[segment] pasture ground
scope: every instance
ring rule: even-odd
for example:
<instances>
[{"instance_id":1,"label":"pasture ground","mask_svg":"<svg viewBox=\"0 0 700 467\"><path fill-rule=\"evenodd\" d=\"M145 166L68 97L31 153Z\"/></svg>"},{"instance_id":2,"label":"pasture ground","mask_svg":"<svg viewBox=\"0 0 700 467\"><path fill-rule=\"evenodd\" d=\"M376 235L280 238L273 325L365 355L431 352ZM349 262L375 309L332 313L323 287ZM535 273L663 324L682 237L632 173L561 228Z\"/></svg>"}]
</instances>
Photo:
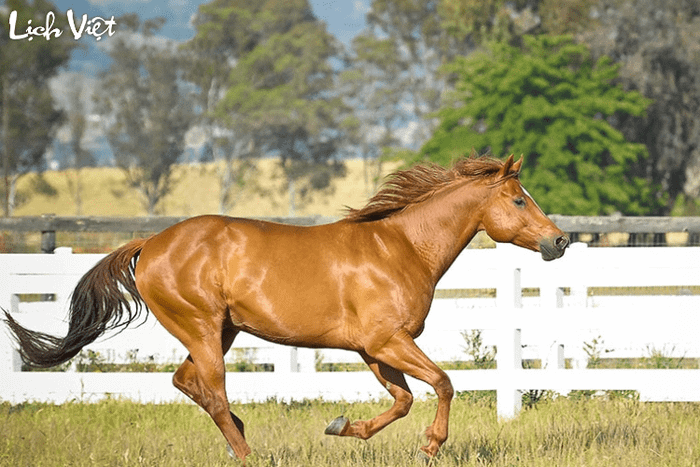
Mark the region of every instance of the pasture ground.
<instances>
[{"instance_id":1,"label":"pasture ground","mask_svg":"<svg viewBox=\"0 0 700 467\"><path fill-rule=\"evenodd\" d=\"M623 398L606 399L563 397L541 401L512 421L498 422L492 398L456 397L453 407L450 438L431 465L441 467L464 466L613 466L617 467L672 466L700 466L700 403L645 403ZM233 466L241 464L227 456L223 439L207 415L192 404L143 405L124 401L107 400L96 404L71 403L58 406L44 404L0 405L0 466ZM423 432L434 416L435 399L416 401L409 416L396 422L368 441L323 436L326 423L342 413L352 419L369 418L387 408L390 402L385 400L368 403L334 403L319 401L233 405L233 409L246 423L246 436L253 450L248 466L335 466L425 466L416 453L424 441Z\"/></svg>"}]
</instances>

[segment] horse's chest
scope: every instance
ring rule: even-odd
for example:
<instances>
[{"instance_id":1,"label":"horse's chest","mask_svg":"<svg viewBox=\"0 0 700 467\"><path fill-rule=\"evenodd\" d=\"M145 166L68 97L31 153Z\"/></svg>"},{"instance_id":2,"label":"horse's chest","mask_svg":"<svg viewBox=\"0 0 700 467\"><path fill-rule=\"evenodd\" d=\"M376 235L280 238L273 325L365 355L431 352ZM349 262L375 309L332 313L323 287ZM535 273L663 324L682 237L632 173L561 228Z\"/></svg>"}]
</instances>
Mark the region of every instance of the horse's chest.
<instances>
[{"instance_id":1,"label":"horse's chest","mask_svg":"<svg viewBox=\"0 0 700 467\"><path fill-rule=\"evenodd\" d=\"M422 322L418 323L407 330L408 334L414 339L415 339L421 335L425 328L425 324L424 319Z\"/></svg>"}]
</instances>

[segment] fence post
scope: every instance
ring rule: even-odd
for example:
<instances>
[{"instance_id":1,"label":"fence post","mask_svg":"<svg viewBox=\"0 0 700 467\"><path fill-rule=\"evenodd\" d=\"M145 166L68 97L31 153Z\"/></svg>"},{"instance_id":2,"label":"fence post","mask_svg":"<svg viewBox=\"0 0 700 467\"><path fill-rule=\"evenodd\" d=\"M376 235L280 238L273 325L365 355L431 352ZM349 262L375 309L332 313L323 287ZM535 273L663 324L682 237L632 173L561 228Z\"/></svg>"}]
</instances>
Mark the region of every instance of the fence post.
<instances>
[{"instance_id":1,"label":"fence post","mask_svg":"<svg viewBox=\"0 0 700 467\"><path fill-rule=\"evenodd\" d=\"M581 242L571 244L563 259L569 264L567 271L570 288L570 296L569 298L570 306L576 309L582 309L586 307L588 302L588 276L585 272L590 264L589 258L587 254L588 250L588 244ZM584 351L582 345L572 348L568 348L567 352L570 356L573 369L585 369L587 365L587 356ZM595 265L591 265L593 270L597 269Z\"/></svg>"},{"instance_id":2,"label":"fence post","mask_svg":"<svg viewBox=\"0 0 700 467\"><path fill-rule=\"evenodd\" d=\"M66 281L62 280L60 289L53 294L48 294L48 301L53 300L60 309L67 309L69 304L73 288L66 288ZM69 271L69 265L72 260L72 248L68 247L59 247L54 250L53 254L58 258L60 258L62 271L65 272Z\"/></svg>"},{"instance_id":3,"label":"fence post","mask_svg":"<svg viewBox=\"0 0 700 467\"><path fill-rule=\"evenodd\" d=\"M496 356L498 377L497 390L497 413L499 419L506 420L514 418L520 411L522 404L522 397L518 382L518 374L522 369L522 358L521 329L512 327L515 317L522 307L521 269L517 268L512 269L508 268L509 272L497 288L497 306L502 319L502 326L498 329L497 352Z\"/></svg>"},{"instance_id":4,"label":"fence post","mask_svg":"<svg viewBox=\"0 0 700 467\"><path fill-rule=\"evenodd\" d=\"M548 370L558 370L565 369L564 345L559 343L555 340L548 350L548 351L545 363L543 367Z\"/></svg>"},{"instance_id":5,"label":"fence post","mask_svg":"<svg viewBox=\"0 0 700 467\"><path fill-rule=\"evenodd\" d=\"M18 352L11 338L9 330L3 323L0 323L0 352L0 387L0 399L13 401L15 380L13 373L21 371L21 360ZM12 268L7 264L3 264L0 268L0 308L12 314L16 313L18 309L19 299L17 295L13 294L10 285L10 273Z\"/></svg>"},{"instance_id":6,"label":"fence post","mask_svg":"<svg viewBox=\"0 0 700 467\"><path fill-rule=\"evenodd\" d=\"M298 348L297 351L298 371L304 373L312 373L316 371L315 365L316 361L316 350L308 348Z\"/></svg>"},{"instance_id":7,"label":"fence post","mask_svg":"<svg viewBox=\"0 0 700 467\"><path fill-rule=\"evenodd\" d=\"M56 230L41 230L41 252L45 254L53 254L55 250L56 242ZM42 301L51 301L55 299L55 294L42 294L41 297ZM45 214L41 217L45 219L54 217L54 214Z\"/></svg>"},{"instance_id":8,"label":"fence post","mask_svg":"<svg viewBox=\"0 0 700 467\"><path fill-rule=\"evenodd\" d=\"M540 308L557 310L563 308L564 304L564 290L560 281L567 278L563 278L558 263L544 265L540 274L542 282L540 286ZM554 370L565 368L564 351L564 347L558 340L560 335L558 329L556 335L550 331L545 336L546 341L541 344L540 352L545 352L546 348L546 354L541 356L543 369ZM554 336L554 341L547 341ZM545 323L542 323L541 327L545 328Z\"/></svg>"},{"instance_id":9,"label":"fence post","mask_svg":"<svg viewBox=\"0 0 700 467\"><path fill-rule=\"evenodd\" d=\"M49 231L41 231L41 249L42 253L50 254L54 253L56 242L56 232L53 230Z\"/></svg>"},{"instance_id":10,"label":"fence post","mask_svg":"<svg viewBox=\"0 0 700 467\"><path fill-rule=\"evenodd\" d=\"M279 345L275 350L274 373L295 373L299 371L298 359L297 356L297 347L291 347Z\"/></svg>"}]
</instances>

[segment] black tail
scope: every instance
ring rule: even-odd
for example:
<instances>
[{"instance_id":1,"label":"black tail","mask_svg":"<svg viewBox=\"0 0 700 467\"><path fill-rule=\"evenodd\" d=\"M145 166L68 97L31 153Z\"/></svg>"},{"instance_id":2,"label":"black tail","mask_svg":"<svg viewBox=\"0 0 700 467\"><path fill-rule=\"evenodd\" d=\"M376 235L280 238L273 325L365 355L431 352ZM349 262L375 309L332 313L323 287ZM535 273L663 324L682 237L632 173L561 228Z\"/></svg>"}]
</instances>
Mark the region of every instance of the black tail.
<instances>
[{"instance_id":1,"label":"black tail","mask_svg":"<svg viewBox=\"0 0 700 467\"><path fill-rule=\"evenodd\" d=\"M20 325L4 309L5 319L19 345L19 352L24 363L30 366L45 368L55 366L67 361L79 353L84 346L94 341L107 330L124 328L139 317L144 307L135 283L134 272L135 265L144 243L145 239L137 239L114 251L97 264L81 278L72 295L69 310L69 330L67 336L63 338L28 330ZM131 305L124 291L130 295L135 304L133 311Z\"/></svg>"}]
</instances>

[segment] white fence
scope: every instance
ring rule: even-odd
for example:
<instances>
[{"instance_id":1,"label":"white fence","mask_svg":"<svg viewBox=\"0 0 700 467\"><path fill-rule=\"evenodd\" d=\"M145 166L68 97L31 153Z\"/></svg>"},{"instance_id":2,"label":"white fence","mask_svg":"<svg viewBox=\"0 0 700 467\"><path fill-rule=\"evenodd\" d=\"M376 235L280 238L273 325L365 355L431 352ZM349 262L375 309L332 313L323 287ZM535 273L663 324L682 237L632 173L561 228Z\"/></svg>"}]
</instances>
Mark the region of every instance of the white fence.
<instances>
[{"instance_id":1,"label":"white fence","mask_svg":"<svg viewBox=\"0 0 700 467\"><path fill-rule=\"evenodd\" d=\"M638 391L643 401L700 401L700 370L586 369L583 344L601 335L607 348L616 349L608 356L641 357L653 350L687 358L700 358L700 297L689 289L700 285L700 247L656 248L588 248L583 244L573 244L562 259L546 263L536 254L504 244L495 249L465 250L438 285L438 290L496 289L496 298L437 298L418 343L435 361L466 360L462 331L482 328L486 345L497 345L497 370L448 370L456 390L497 390L499 416L509 418L519 412L522 390L548 389L563 393L577 389ZM364 400L387 396L370 372L315 372L315 359L320 357L324 362L361 361L354 353L335 350L314 351L274 345L243 334L233 344L240 349L248 349L256 361L274 363L274 373L227 373L228 398L242 402L275 398L282 400L323 397L327 400ZM105 255L71 254L70 249L58 249L54 255L20 254L0 255L0 305L26 327L56 334L66 333L65 313L68 296L82 274ZM110 395L148 402L161 402L186 399L171 385L171 373L125 373L23 372L6 330L0 333L0 399L16 403L27 400L62 402L70 400L94 401ZM143 325L88 346L117 361L132 349L157 361L181 361L186 355L184 348L151 318ZM679 292L675 295L594 296L589 293L592 287L647 287L672 286ZM56 301L32 303L20 300L21 294L55 294ZM522 358L542 360L544 369L523 370ZM417 395L433 392L426 384L412 379L409 383ZM539 295L522 298L522 288L539 289ZM573 362L570 369L565 369L565 359Z\"/></svg>"}]
</instances>

